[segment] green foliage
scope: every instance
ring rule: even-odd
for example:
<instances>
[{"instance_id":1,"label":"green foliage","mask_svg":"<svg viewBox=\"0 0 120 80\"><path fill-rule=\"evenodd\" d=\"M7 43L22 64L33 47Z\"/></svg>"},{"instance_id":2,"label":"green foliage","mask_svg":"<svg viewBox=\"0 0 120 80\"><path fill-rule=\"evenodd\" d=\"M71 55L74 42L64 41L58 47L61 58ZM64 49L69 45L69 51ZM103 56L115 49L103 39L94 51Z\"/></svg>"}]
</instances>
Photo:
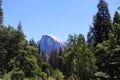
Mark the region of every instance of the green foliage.
<instances>
[{"instance_id":1,"label":"green foliage","mask_svg":"<svg viewBox=\"0 0 120 80\"><path fill-rule=\"evenodd\" d=\"M84 37L82 36L84 35L79 34L81 35L73 35L73 36L71 35L69 36L67 49L64 51L63 58L63 72L66 78L69 78L70 76L74 77L75 80L76 78L82 80L88 79L92 79L93 78L96 67L95 66L95 62L96 60L93 53L90 49L87 48Z\"/></svg>"},{"instance_id":2,"label":"green foliage","mask_svg":"<svg viewBox=\"0 0 120 80\"><path fill-rule=\"evenodd\" d=\"M50 58L49 62L46 62L45 58L44 53L41 53L40 46L39 44L37 49L36 44L36 42L32 38L27 44L27 41L24 34L22 30L22 24L20 21L16 30L11 26L7 27L3 26L3 13L1 5L2 4L2 0L0 0L0 80L45 80L62 79L64 76L66 80L119 80L120 78L120 26L120 15L116 10L113 20L113 24L111 24L110 13L109 15L108 4L104 1L106 0L100 0L98 6L97 5L98 11L94 17L93 27L90 27L90 31L88 32L87 39L88 39L86 44L86 42L83 35L82 34L76 35L69 35L66 48L64 53L60 47L59 55L57 51L52 51L49 56ZM97 68L97 73L96 71Z\"/></svg>"},{"instance_id":3,"label":"green foliage","mask_svg":"<svg viewBox=\"0 0 120 80\"><path fill-rule=\"evenodd\" d=\"M47 76L46 73L42 72L41 75L42 80L47 80Z\"/></svg>"},{"instance_id":4,"label":"green foliage","mask_svg":"<svg viewBox=\"0 0 120 80\"><path fill-rule=\"evenodd\" d=\"M18 43L16 42L15 41L15 37L17 34L17 32L11 27L7 27L9 28L2 26L0 26L1 30L0 31L0 47L1 45L0 50L1 52L0 53L1 57L0 55L1 61L0 59L1 64L1 68L0 68L2 73L4 73L4 71L1 70L5 70L5 72L7 72L12 70L13 69L9 68L8 64L12 57L13 59L16 54L17 49L16 51Z\"/></svg>"},{"instance_id":5,"label":"green foliage","mask_svg":"<svg viewBox=\"0 0 120 80\"><path fill-rule=\"evenodd\" d=\"M40 72L39 68L40 69L38 65L37 64L37 60L35 56L32 54L28 52L30 51L27 51L27 53L23 51L23 54L22 52L18 59L20 60L20 68L24 71L26 77L34 77L40 73L39 70ZM20 59L20 58L21 58L22 59Z\"/></svg>"},{"instance_id":6,"label":"green foliage","mask_svg":"<svg viewBox=\"0 0 120 80\"><path fill-rule=\"evenodd\" d=\"M63 58L62 60L63 51L61 47L59 50L58 63L58 68L61 72L62 71L63 65L63 60L62 62Z\"/></svg>"},{"instance_id":7,"label":"green foliage","mask_svg":"<svg viewBox=\"0 0 120 80\"><path fill-rule=\"evenodd\" d=\"M42 62L42 70L44 73L46 69L49 68L49 64L45 62Z\"/></svg>"},{"instance_id":8,"label":"green foliage","mask_svg":"<svg viewBox=\"0 0 120 80\"><path fill-rule=\"evenodd\" d=\"M106 0L100 0L97 7L98 7L98 11L94 17L93 21L93 25L92 30L91 29L88 35L90 36L87 38L91 40L88 40L88 42L92 42L92 43L92 47L93 45L95 49L95 47L98 43L102 43L103 41L108 39L108 35L110 31L111 33L111 28L112 28L110 16L108 8L108 4L104 1ZM92 38L92 40L90 39ZM91 43L88 43L90 44L91 44Z\"/></svg>"},{"instance_id":9,"label":"green foliage","mask_svg":"<svg viewBox=\"0 0 120 80\"><path fill-rule=\"evenodd\" d=\"M11 73L11 79L14 80L22 80L24 77L24 72L22 70L18 71L17 70L13 70Z\"/></svg>"},{"instance_id":10,"label":"green foliage","mask_svg":"<svg viewBox=\"0 0 120 80\"><path fill-rule=\"evenodd\" d=\"M3 25L3 15L2 4L2 0L0 0L0 26Z\"/></svg>"},{"instance_id":11,"label":"green foliage","mask_svg":"<svg viewBox=\"0 0 120 80\"><path fill-rule=\"evenodd\" d=\"M120 24L120 14L116 11L114 15L113 22L114 23Z\"/></svg>"},{"instance_id":12,"label":"green foliage","mask_svg":"<svg viewBox=\"0 0 120 80\"><path fill-rule=\"evenodd\" d=\"M58 56L59 56L57 51L55 49L53 52L52 50L50 54L50 58L49 62L53 69L59 68L58 67L58 62L59 64L58 60Z\"/></svg>"},{"instance_id":13,"label":"green foliage","mask_svg":"<svg viewBox=\"0 0 120 80\"><path fill-rule=\"evenodd\" d=\"M33 55L37 54L37 48L33 46L26 46L26 49L29 54Z\"/></svg>"},{"instance_id":14,"label":"green foliage","mask_svg":"<svg viewBox=\"0 0 120 80\"><path fill-rule=\"evenodd\" d=\"M30 38L29 45L31 46L35 46L36 48L36 43L33 38L31 40Z\"/></svg>"},{"instance_id":15,"label":"green foliage","mask_svg":"<svg viewBox=\"0 0 120 80\"><path fill-rule=\"evenodd\" d=\"M23 80L24 76L24 72L23 71L18 69L15 69L10 72L4 75L3 80Z\"/></svg>"},{"instance_id":16,"label":"green foliage","mask_svg":"<svg viewBox=\"0 0 120 80\"><path fill-rule=\"evenodd\" d=\"M120 74L119 69L120 63L119 65L120 59L119 60L120 56L119 54L120 50L120 36L119 38L120 34L120 25L115 23L112 28L112 32L110 33L109 34L109 38L106 42L105 40L104 42L97 45L95 53L96 55L97 61L97 65L99 69L97 70L101 71L109 76L110 77L106 77L111 80L116 80L120 78L119 76ZM102 76L101 76L102 78L104 77Z\"/></svg>"},{"instance_id":17,"label":"green foliage","mask_svg":"<svg viewBox=\"0 0 120 80\"><path fill-rule=\"evenodd\" d=\"M7 75L5 76L9 77L9 75L13 76L13 78L18 76L19 75L20 77L19 72L13 70L15 69L19 69L23 71L25 77L35 77L40 75L41 73L41 69L38 65L38 61L35 55L36 53L37 55L37 48L33 46L29 46L27 45L27 41L25 40L25 36L23 32L21 31L16 30L12 27L10 26L8 27L0 26L0 69L1 75ZM15 74L12 74L13 73Z\"/></svg>"},{"instance_id":18,"label":"green foliage","mask_svg":"<svg viewBox=\"0 0 120 80\"><path fill-rule=\"evenodd\" d=\"M63 73L58 69L55 69L53 72L53 77L56 78L62 78L63 77Z\"/></svg>"}]
</instances>

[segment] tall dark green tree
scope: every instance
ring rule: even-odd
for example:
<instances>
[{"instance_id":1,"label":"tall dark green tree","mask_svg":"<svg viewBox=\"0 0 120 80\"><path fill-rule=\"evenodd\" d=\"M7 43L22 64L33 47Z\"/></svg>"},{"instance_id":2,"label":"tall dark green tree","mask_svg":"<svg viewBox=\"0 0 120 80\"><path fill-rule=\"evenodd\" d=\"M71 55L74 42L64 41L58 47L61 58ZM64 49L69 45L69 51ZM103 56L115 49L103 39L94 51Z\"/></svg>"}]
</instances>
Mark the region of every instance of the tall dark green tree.
<instances>
[{"instance_id":1,"label":"tall dark green tree","mask_svg":"<svg viewBox=\"0 0 120 80\"><path fill-rule=\"evenodd\" d=\"M59 51L58 64L58 68L61 72L63 64L62 62L63 58L62 60L63 51L61 47L60 47Z\"/></svg>"},{"instance_id":2,"label":"tall dark green tree","mask_svg":"<svg viewBox=\"0 0 120 80\"><path fill-rule=\"evenodd\" d=\"M111 19L108 7L108 5L105 0L100 0L97 6L98 10L98 11L94 17L93 28L92 27L92 32L90 32L94 41L94 44L92 45L96 46L98 43L102 43L103 41L108 39L108 33L111 32Z\"/></svg>"},{"instance_id":3,"label":"tall dark green tree","mask_svg":"<svg viewBox=\"0 0 120 80\"><path fill-rule=\"evenodd\" d=\"M94 54L91 49L88 49L85 42L84 36L80 34L81 35L70 35L68 40L67 49L65 49L63 56L63 69L62 69L66 79L67 77L68 79L69 80L90 80L90 79L94 80L93 75L94 77L94 72L96 68L95 66L95 62L96 60Z\"/></svg>"},{"instance_id":4,"label":"tall dark green tree","mask_svg":"<svg viewBox=\"0 0 120 80\"><path fill-rule=\"evenodd\" d=\"M28 46L26 41L25 38L24 33L20 32L12 27L10 26L8 27L0 26L0 76L3 75L4 75L8 74L12 72L15 73L14 76L18 74L17 72L21 71L24 73L24 77L30 77L39 76L41 71L40 67L38 65L38 61L35 55L36 52L37 54L37 48L36 48L33 46ZM18 71L16 72L14 71ZM4 80L6 80L5 78ZM9 78L8 80L10 80Z\"/></svg>"},{"instance_id":5,"label":"tall dark green tree","mask_svg":"<svg viewBox=\"0 0 120 80\"><path fill-rule=\"evenodd\" d=\"M2 4L2 0L0 0L0 26L3 25L3 15Z\"/></svg>"},{"instance_id":6,"label":"tall dark green tree","mask_svg":"<svg viewBox=\"0 0 120 80\"><path fill-rule=\"evenodd\" d=\"M96 65L98 66L98 71L105 73L107 75L102 75L101 78L101 80L106 80L106 78L109 80L119 80L120 78L119 74L120 75L119 67L120 69L119 65L120 67L120 53L119 55L120 47L120 16L118 12L116 11L113 19L113 23L111 32L109 34L109 39L104 41L103 42L98 44L96 47L95 53L96 55L97 61ZM99 76L100 78L100 75Z\"/></svg>"},{"instance_id":7,"label":"tall dark green tree","mask_svg":"<svg viewBox=\"0 0 120 80\"><path fill-rule=\"evenodd\" d=\"M36 47L36 43L33 38L31 40L30 38L29 45L32 46Z\"/></svg>"},{"instance_id":8,"label":"tall dark green tree","mask_svg":"<svg viewBox=\"0 0 120 80\"><path fill-rule=\"evenodd\" d=\"M53 50L52 52L51 50L49 62L51 65L53 69L59 68L58 67L58 54L56 50Z\"/></svg>"},{"instance_id":9,"label":"tall dark green tree","mask_svg":"<svg viewBox=\"0 0 120 80\"><path fill-rule=\"evenodd\" d=\"M89 48L93 48L94 46L94 41L92 33L93 31L92 32L93 29L90 25L89 33L88 31L87 38L87 45Z\"/></svg>"},{"instance_id":10,"label":"tall dark green tree","mask_svg":"<svg viewBox=\"0 0 120 80\"><path fill-rule=\"evenodd\" d=\"M113 21L113 25L115 23L120 24L120 14L116 11L114 15Z\"/></svg>"},{"instance_id":11,"label":"tall dark green tree","mask_svg":"<svg viewBox=\"0 0 120 80\"><path fill-rule=\"evenodd\" d=\"M97 45L95 53L97 58L97 64L99 68L99 72L100 71L104 73L108 75L107 76L105 75L101 76L101 80L119 80L120 78L119 74L120 76L120 52L119 54L120 50L120 25L115 23L112 28L112 32L110 33L109 34L109 38L108 40L103 42L104 43L100 43ZM107 78L109 79L106 79Z\"/></svg>"}]
</instances>

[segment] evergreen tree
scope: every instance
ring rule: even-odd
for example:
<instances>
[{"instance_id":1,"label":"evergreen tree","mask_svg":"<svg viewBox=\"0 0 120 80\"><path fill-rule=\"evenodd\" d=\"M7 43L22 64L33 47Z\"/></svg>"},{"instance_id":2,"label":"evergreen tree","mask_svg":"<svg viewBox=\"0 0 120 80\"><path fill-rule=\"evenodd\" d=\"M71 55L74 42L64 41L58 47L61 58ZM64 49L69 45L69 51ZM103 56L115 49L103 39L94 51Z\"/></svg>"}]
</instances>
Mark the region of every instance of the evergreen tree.
<instances>
[{"instance_id":1,"label":"evergreen tree","mask_svg":"<svg viewBox=\"0 0 120 80\"><path fill-rule=\"evenodd\" d=\"M93 79L91 80L95 79L93 78L95 69L96 69L95 64L95 60L96 60L94 55L92 51L93 50L88 49L85 42L84 36L80 34L81 35L70 35L68 40L67 49L65 49L63 56L63 74L66 76L64 77L69 79L67 80L90 80ZM72 78L74 79L71 79Z\"/></svg>"},{"instance_id":2,"label":"evergreen tree","mask_svg":"<svg viewBox=\"0 0 120 80\"><path fill-rule=\"evenodd\" d=\"M93 29L90 25L89 33L88 31L87 38L87 45L89 48L93 48L94 46L93 47L94 43L93 36L92 34L93 30L92 32Z\"/></svg>"},{"instance_id":3,"label":"evergreen tree","mask_svg":"<svg viewBox=\"0 0 120 80\"><path fill-rule=\"evenodd\" d=\"M22 23L23 22L19 21L17 29L19 32L22 32Z\"/></svg>"},{"instance_id":4,"label":"evergreen tree","mask_svg":"<svg viewBox=\"0 0 120 80\"><path fill-rule=\"evenodd\" d=\"M32 46L36 47L36 43L33 38L31 40L30 38L29 45Z\"/></svg>"},{"instance_id":5,"label":"evergreen tree","mask_svg":"<svg viewBox=\"0 0 120 80\"><path fill-rule=\"evenodd\" d=\"M108 33L111 32L111 21L109 12L108 8L108 4L104 1L106 0L100 0L97 6L98 10L98 11L94 17L93 27L92 30L91 34L93 38L94 44L93 46L95 47L98 43L102 43L103 41L108 39Z\"/></svg>"},{"instance_id":6,"label":"evergreen tree","mask_svg":"<svg viewBox=\"0 0 120 80\"><path fill-rule=\"evenodd\" d=\"M50 57L49 62L51 65L53 69L59 68L58 67L58 54L57 50L54 50L50 52Z\"/></svg>"},{"instance_id":7,"label":"evergreen tree","mask_svg":"<svg viewBox=\"0 0 120 80\"><path fill-rule=\"evenodd\" d=\"M38 65L38 61L35 55L36 52L37 54L37 48L36 48L33 46L28 46L23 32L20 32L16 30L12 27L10 26L8 27L0 26L0 75L7 75L7 74L11 75L12 76L22 75L24 74L25 76L23 77L32 77L37 76L41 74L41 70L39 66ZM22 73L19 74L19 70L21 72L22 70ZM12 73L12 74L11 74L8 73ZM9 78L8 80L10 80ZM13 74L15 74L13 75L12 75Z\"/></svg>"},{"instance_id":8,"label":"evergreen tree","mask_svg":"<svg viewBox=\"0 0 120 80\"><path fill-rule=\"evenodd\" d=\"M59 50L59 51L58 64L58 68L61 72L63 64L62 61L63 59L62 58L63 52L61 46Z\"/></svg>"},{"instance_id":9,"label":"evergreen tree","mask_svg":"<svg viewBox=\"0 0 120 80\"><path fill-rule=\"evenodd\" d=\"M107 74L107 76L105 75L101 76L101 80L107 80L105 79L112 80L119 80L120 78L120 69L119 71L120 67L120 52L119 54L120 50L120 25L115 23L112 28L112 31L113 32L109 33L109 38L108 40L103 42L104 43L99 43L96 48L95 55L96 53L97 63L97 64L99 68L98 70L106 74Z\"/></svg>"},{"instance_id":10,"label":"evergreen tree","mask_svg":"<svg viewBox=\"0 0 120 80\"><path fill-rule=\"evenodd\" d=\"M98 71L102 71L100 72L107 74L105 75L100 76L99 74L99 77L101 77L101 80L107 80L105 79L112 80L119 80L120 76L119 77L120 73L119 69L120 67L119 68L120 64L120 58L119 60L120 56L119 52L120 50L120 21L119 23L120 19L120 16L118 12L116 10L113 20L112 30L109 34L109 39L104 41L103 42L98 44L96 47L95 53L96 55L97 61L96 65L98 66Z\"/></svg>"},{"instance_id":11,"label":"evergreen tree","mask_svg":"<svg viewBox=\"0 0 120 80\"><path fill-rule=\"evenodd\" d=\"M0 0L0 26L3 25L3 15L2 4L2 0Z\"/></svg>"},{"instance_id":12,"label":"evergreen tree","mask_svg":"<svg viewBox=\"0 0 120 80\"><path fill-rule=\"evenodd\" d=\"M114 15L113 21L113 25L115 23L120 24L120 14L116 11Z\"/></svg>"}]
</instances>

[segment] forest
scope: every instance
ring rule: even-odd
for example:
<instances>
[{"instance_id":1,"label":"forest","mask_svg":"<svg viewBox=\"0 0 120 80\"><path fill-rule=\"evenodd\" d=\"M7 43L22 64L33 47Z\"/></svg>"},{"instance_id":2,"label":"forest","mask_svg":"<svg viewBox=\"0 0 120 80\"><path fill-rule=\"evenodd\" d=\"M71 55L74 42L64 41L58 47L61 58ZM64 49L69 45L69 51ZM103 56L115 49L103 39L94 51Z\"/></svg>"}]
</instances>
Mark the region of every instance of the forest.
<instances>
[{"instance_id":1,"label":"forest","mask_svg":"<svg viewBox=\"0 0 120 80\"><path fill-rule=\"evenodd\" d=\"M59 55L57 57L55 51L53 51L49 54L53 54L52 55L49 62L48 63L45 59L44 53L42 53L39 47L40 46L36 46L36 42L32 39L28 41L22 29L22 27L23 27L21 22L18 23L18 26L16 30L13 26L4 26L3 21L3 10L1 6L2 4L2 0L0 0L0 80L120 80L120 15L118 11L115 12L114 15L113 19L111 19L107 2L104 0L99 0L99 2L97 6L98 11L97 12L94 16L93 18L93 22L88 32L87 39L86 41L84 37L82 34L71 34L68 36L67 45L66 49L64 51L60 49L59 51Z\"/></svg>"}]
</instances>

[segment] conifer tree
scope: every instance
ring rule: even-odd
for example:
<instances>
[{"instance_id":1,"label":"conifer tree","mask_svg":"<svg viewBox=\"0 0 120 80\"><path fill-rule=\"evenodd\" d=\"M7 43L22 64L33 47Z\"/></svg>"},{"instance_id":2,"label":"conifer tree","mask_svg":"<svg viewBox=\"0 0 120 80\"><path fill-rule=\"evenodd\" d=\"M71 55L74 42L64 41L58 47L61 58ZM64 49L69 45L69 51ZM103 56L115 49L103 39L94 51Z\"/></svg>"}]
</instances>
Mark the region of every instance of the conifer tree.
<instances>
[{"instance_id":1,"label":"conifer tree","mask_svg":"<svg viewBox=\"0 0 120 80\"><path fill-rule=\"evenodd\" d=\"M0 0L0 27L3 23L3 11L1 5L2 7L2 0Z\"/></svg>"},{"instance_id":2,"label":"conifer tree","mask_svg":"<svg viewBox=\"0 0 120 80\"><path fill-rule=\"evenodd\" d=\"M92 32L93 29L90 25L89 33L88 31L87 38L87 45L89 48L93 48L94 46L93 47L94 43Z\"/></svg>"},{"instance_id":3,"label":"conifer tree","mask_svg":"<svg viewBox=\"0 0 120 80\"><path fill-rule=\"evenodd\" d=\"M36 47L36 43L33 38L31 40L30 38L29 45L32 46Z\"/></svg>"},{"instance_id":4,"label":"conifer tree","mask_svg":"<svg viewBox=\"0 0 120 80\"><path fill-rule=\"evenodd\" d=\"M19 32L22 32L22 23L23 22L19 21L18 26L17 28Z\"/></svg>"},{"instance_id":5,"label":"conifer tree","mask_svg":"<svg viewBox=\"0 0 120 80\"><path fill-rule=\"evenodd\" d=\"M108 75L105 75L101 76L101 80L119 80L120 78L120 70L119 72L120 66L120 52L119 54L120 50L120 25L115 23L112 27L112 31L113 32L109 33L109 39L103 42L104 43L100 43L96 46L96 50L95 53L97 56L96 55L97 61L97 65L99 69L99 71L104 73ZM100 78L100 75L99 76Z\"/></svg>"},{"instance_id":6,"label":"conifer tree","mask_svg":"<svg viewBox=\"0 0 120 80\"><path fill-rule=\"evenodd\" d=\"M109 18L111 18L109 13L108 4L104 1L106 0L100 0L97 6L98 10L98 11L94 17L93 19L94 19L92 31L91 33L93 38L94 44L93 43L94 47L99 43L102 43L103 41L108 39L108 33L111 32L111 19Z\"/></svg>"},{"instance_id":7,"label":"conifer tree","mask_svg":"<svg viewBox=\"0 0 120 80\"><path fill-rule=\"evenodd\" d=\"M113 21L113 25L115 23L120 24L120 14L116 11L114 15Z\"/></svg>"},{"instance_id":8,"label":"conifer tree","mask_svg":"<svg viewBox=\"0 0 120 80\"><path fill-rule=\"evenodd\" d=\"M68 44L67 42L67 47L64 52L62 58L63 56L62 60L63 58L63 65L62 69L63 73L65 76L66 80L67 80L68 77L68 80L93 80L94 72L96 69L95 62L96 60L94 55L92 51L91 49L90 51L89 47L88 49L86 45L84 36L81 34L77 35L69 35Z\"/></svg>"},{"instance_id":9,"label":"conifer tree","mask_svg":"<svg viewBox=\"0 0 120 80\"><path fill-rule=\"evenodd\" d=\"M61 46L59 50L59 51L58 64L58 70L59 68L61 72L63 64L62 62L62 58L63 52Z\"/></svg>"}]
</instances>

